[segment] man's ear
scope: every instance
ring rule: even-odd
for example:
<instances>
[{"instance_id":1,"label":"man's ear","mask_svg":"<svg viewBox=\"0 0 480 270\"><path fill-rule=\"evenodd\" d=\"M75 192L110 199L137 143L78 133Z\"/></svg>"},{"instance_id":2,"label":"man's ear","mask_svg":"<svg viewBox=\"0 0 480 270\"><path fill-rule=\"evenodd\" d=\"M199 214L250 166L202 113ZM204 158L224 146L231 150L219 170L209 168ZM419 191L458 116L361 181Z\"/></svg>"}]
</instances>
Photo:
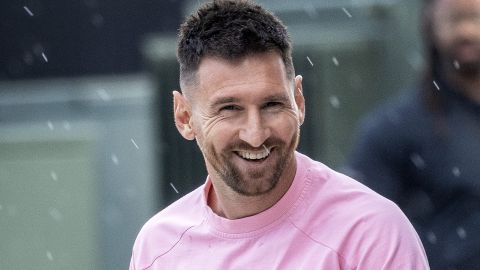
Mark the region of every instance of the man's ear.
<instances>
[{"instance_id":1,"label":"man's ear","mask_svg":"<svg viewBox=\"0 0 480 270\"><path fill-rule=\"evenodd\" d=\"M174 113L174 118L176 127L179 132L185 139L190 140L195 140L195 134L193 128L191 124L192 120L192 111L191 106L188 100L181 93L177 91L173 91Z\"/></svg>"},{"instance_id":2,"label":"man's ear","mask_svg":"<svg viewBox=\"0 0 480 270\"><path fill-rule=\"evenodd\" d=\"M299 111L299 117L300 125L303 124L305 117L305 100L303 94L303 89L302 82L303 78L300 74L295 77L295 84L294 95L295 101Z\"/></svg>"}]
</instances>

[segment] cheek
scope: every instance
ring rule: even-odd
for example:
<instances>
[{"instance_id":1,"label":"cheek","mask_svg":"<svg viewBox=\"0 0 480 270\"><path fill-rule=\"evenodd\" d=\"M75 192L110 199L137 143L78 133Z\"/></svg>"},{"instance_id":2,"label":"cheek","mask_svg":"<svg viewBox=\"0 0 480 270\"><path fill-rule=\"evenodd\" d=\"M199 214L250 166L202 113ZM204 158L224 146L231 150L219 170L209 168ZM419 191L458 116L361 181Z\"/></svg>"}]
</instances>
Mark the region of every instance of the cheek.
<instances>
[{"instance_id":1,"label":"cheek","mask_svg":"<svg viewBox=\"0 0 480 270\"><path fill-rule=\"evenodd\" d=\"M301 113L300 110L296 109L291 109L284 112L284 121L286 125L299 126L300 124L301 116L300 118Z\"/></svg>"},{"instance_id":2,"label":"cheek","mask_svg":"<svg viewBox=\"0 0 480 270\"><path fill-rule=\"evenodd\" d=\"M434 33L434 40L437 45L440 49L444 49L448 47L448 43L449 44L451 39L450 35L449 30L444 27L439 27L441 28L437 28Z\"/></svg>"},{"instance_id":3,"label":"cheek","mask_svg":"<svg viewBox=\"0 0 480 270\"><path fill-rule=\"evenodd\" d=\"M204 146L208 147L212 147L216 151L223 149L229 143L232 138L234 138L235 132L234 126L233 126L226 121L214 121L212 122L204 122L202 128L199 129L199 138Z\"/></svg>"},{"instance_id":4,"label":"cheek","mask_svg":"<svg viewBox=\"0 0 480 270\"><path fill-rule=\"evenodd\" d=\"M455 28L451 23L447 23L448 17L447 15L438 15L438 14L434 16L433 27L433 38L435 43L438 47L445 48L449 46L449 44L453 38L454 34Z\"/></svg>"},{"instance_id":5,"label":"cheek","mask_svg":"<svg viewBox=\"0 0 480 270\"><path fill-rule=\"evenodd\" d=\"M269 120L273 129L277 135L285 139L289 139L290 138L296 134L299 127L300 127L299 116L298 114L293 111L289 111L284 113L281 117L277 116L275 117L271 117L274 119Z\"/></svg>"}]
</instances>

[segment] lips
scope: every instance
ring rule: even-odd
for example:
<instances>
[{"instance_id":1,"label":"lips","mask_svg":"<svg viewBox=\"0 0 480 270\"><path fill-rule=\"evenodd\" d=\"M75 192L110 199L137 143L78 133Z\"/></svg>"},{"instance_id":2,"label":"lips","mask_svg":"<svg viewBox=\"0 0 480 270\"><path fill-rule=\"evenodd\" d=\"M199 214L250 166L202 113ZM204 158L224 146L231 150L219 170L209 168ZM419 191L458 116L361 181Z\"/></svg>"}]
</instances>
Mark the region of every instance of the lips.
<instances>
[{"instance_id":1,"label":"lips","mask_svg":"<svg viewBox=\"0 0 480 270\"><path fill-rule=\"evenodd\" d=\"M260 150L243 150L235 151L236 154L242 158L247 160L256 161L261 160L267 158L270 154L270 150L267 149L269 148L264 147L264 149Z\"/></svg>"},{"instance_id":2,"label":"lips","mask_svg":"<svg viewBox=\"0 0 480 270\"><path fill-rule=\"evenodd\" d=\"M453 47L452 46L454 57L463 62L463 61L467 62L471 60L473 60L480 56L480 44L476 42L470 41L462 41L464 42L459 42L455 43Z\"/></svg>"}]
</instances>

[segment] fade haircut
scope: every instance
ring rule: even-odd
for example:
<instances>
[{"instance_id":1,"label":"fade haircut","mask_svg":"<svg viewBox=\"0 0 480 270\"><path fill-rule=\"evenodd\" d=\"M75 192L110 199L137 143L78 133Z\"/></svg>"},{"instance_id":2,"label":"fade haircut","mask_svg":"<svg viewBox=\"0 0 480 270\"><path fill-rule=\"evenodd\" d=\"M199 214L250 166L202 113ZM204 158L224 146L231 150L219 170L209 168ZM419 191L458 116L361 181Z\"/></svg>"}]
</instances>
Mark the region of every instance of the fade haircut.
<instances>
[{"instance_id":1,"label":"fade haircut","mask_svg":"<svg viewBox=\"0 0 480 270\"><path fill-rule=\"evenodd\" d=\"M216 57L230 61L235 61L254 54L275 51L279 53L285 66L287 78L293 79L294 71L291 54L291 42L285 26L278 18L258 5L248 0L215 0L202 5L197 12L191 14L180 27L177 48L177 56L180 66L180 84L182 88L195 82L196 76L202 57Z\"/></svg>"}]
</instances>

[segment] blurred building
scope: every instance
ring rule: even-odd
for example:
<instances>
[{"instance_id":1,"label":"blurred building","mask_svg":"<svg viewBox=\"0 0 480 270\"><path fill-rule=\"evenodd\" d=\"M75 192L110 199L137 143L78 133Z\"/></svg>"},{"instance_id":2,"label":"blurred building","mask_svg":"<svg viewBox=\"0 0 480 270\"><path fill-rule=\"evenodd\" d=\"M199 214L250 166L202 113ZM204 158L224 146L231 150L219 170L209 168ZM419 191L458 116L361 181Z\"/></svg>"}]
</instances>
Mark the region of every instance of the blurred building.
<instances>
[{"instance_id":1,"label":"blurred building","mask_svg":"<svg viewBox=\"0 0 480 270\"><path fill-rule=\"evenodd\" d=\"M181 18L181 0L171 1L84 0L79 1L26 0L24 1L0 1L0 240L0 269L128 269L133 241L141 225L160 208L160 188L158 176L161 166L156 157L162 146L156 138L155 130L158 120L154 110L155 87L145 70L141 49L142 40L152 32L174 35Z\"/></svg>"}]
</instances>

